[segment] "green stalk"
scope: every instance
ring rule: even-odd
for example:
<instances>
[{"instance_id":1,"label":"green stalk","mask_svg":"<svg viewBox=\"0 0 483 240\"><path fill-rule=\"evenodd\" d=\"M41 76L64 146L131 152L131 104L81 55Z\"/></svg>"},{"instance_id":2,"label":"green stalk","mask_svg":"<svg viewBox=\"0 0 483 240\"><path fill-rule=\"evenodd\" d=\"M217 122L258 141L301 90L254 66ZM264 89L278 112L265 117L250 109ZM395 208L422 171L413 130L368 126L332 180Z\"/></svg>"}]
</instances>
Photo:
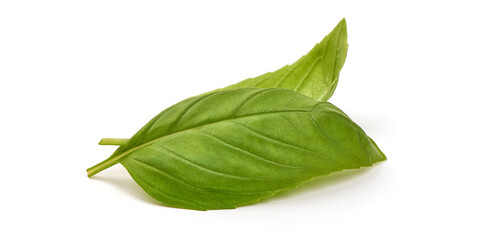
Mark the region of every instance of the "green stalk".
<instances>
[{"instance_id":1,"label":"green stalk","mask_svg":"<svg viewBox=\"0 0 483 240\"><path fill-rule=\"evenodd\" d=\"M91 177L100 172L118 163L118 159L120 159L116 157L112 159L110 158L105 160L87 169L88 178L89 177ZM116 145L118 146L123 144L129 140L130 139L114 138L102 138L99 143L99 145Z\"/></svg>"},{"instance_id":2,"label":"green stalk","mask_svg":"<svg viewBox=\"0 0 483 240\"><path fill-rule=\"evenodd\" d=\"M123 152L119 154L114 157L107 159L100 163L92 167L87 169L88 177L91 177L100 172L118 163L119 163L119 159L121 159L128 154L151 144L160 139L158 138L156 139L155 139L137 146Z\"/></svg>"},{"instance_id":3,"label":"green stalk","mask_svg":"<svg viewBox=\"0 0 483 240\"><path fill-rule=\"evenodd\" d=\"M118 163L117 159L107 159L87 169L87 173L89 178L102 171Z\"/></svg>"},{"instance_id":4,"label":"green stalk","mask_svg":"<svg viewBox=\"0 0 483 240\"><path fill-rule=\"evenodd\" d=\"M130 139L116 138L102 138L99 143L99 145L117 145L117 146L121 145L129 140Z\"/></svg>"}]
</instances>

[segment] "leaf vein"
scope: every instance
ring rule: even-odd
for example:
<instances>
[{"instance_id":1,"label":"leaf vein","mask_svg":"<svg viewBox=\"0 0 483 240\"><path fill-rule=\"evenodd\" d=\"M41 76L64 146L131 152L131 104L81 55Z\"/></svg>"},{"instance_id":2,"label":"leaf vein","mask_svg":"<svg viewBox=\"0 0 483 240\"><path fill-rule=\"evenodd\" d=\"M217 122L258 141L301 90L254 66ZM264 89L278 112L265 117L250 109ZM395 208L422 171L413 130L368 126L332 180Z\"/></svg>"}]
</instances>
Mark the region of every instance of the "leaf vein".
<instances>
[{"instance_id":1,"label":"leaf vein","mask_svg":"<svg viewBox=\"0 0 483 240\"><path fill-rule=\"evenodd\" d=\"M258 96L269 91L273 90L273 88L267 88L269 89L265 89L257 91L253 94L246 98L240 105L235 108L232 115L230 116L234 116L238 110L248 102L257 96Z\"/></svg>"},{"instance_id":2,"label":"leaf vein","mask_svg":"<svg viewBox=\"0 0 483 240\"><path fill-rule=\"evenodd\" d=\"M225 141L214 135L200 130L199 132L206 135L211 137L217 141L225 145L226 146L241 152L243 152L253 157L268 163L271 164L276 165L287 168L298 169L305 169L303 168L297 167L283 164L267 159L256 154L247 150L234 145L231 143Z\"/></svg>"},{"instance_id":3,"label":"leaf vein","mask_svg":"<svg viewBox=\"0 0 483 240\"><path fill-rule=\"evenodd\" d=\"M305 55L301 57L298 61L291 65L288 65L289 69L290 68L284 76L279 80L275 86L275 87L279 87L284 80L298 65L303 59L307 55ZM283 69L282 67L281 69Z\"/></svg>"},{"instance_id":4,"label":"leaf vein","mask_svg":"<svg viewBox=\"0 0 483 240\"><path fill-rule=\"evenodd\" d=\"M175 200L183 202L190 204L206 209L206 206L201 205L192 201L187 200L176 197L166 193L149 182L142 179L143 178L137 178L136 176L135 181L140 181L151 187L154 191L169 198L175 199ZM128 168L128 172L130 172L132 176L133 175L129 170ZM136 161L135 159L131 158L129 159L134 159L132 160ZM138 162L140 162L139 160Z\"/></svg>"},{"instance_id":5,"label":"leaf vein","mask_svg":"<svg viewBox=\"0 0 483 240\"><path fill-rule=\"evenodd\" d=\"M265 74L268 76L264 76L266 77L260 79L254 86L253 84L253 87L257 87L267 79L271 77L273 74L273 72L269 72Z\"/></svg>"},{"instance_id":6,"label":"leaf vein","mask_svg":"<svg viewBox=\"0 0 483 240\"><path fill-rule=\"evenodd\" d=\"M255 116L283 113L306 113L311 111L313 110L284 110L282 111L277 111L258 113L250 114L243 116L237 117L230 120L227 119L223 119L209 123L204 123L197 125L191 126L190 128L181 130L181 131L164 135L156 138L152 140L136 146L131 147L131 148L119 153L119 154L115 156L111 156L109 159L113 160L118 160L133 152L142 148L146 146L150 145L159 140L166 137L172 137L190 130L193 130L198 128L207 126L219 123L220 122L227 121L231 121L239 119L249 118ZM317 106L321 104L321 103L314 105L313 109Z\"/></svg>"},{"instance_id":7,"label":"leaf vein","mask_svg":"<svg viewBox=\"0 0 483 240\"><path fill-rule=\"evenodd\" d=\"M174 125L175 127L178 122L179 122L189 109L190 109L195 105L203 100L208 98L214 95L216 95L220 93L221 92L215 92L208 94L204 96L200 97L197 99L193 101L187 106L184 108L181 114L179 114L175 121L173 121L168 129L172 129ZM159 118L156 119L159 120Z\"/></svg>"},{"instance_id":8,"label":"leaf vein","mask_svg":"<svg viewBox=\"0 0 483 240\"><path fill-rule=\"evenodd\" d=\"M332 73L332 77L331 79L332 81L324 92L324 93L320 95L317 99L318 101L324 98L325 96L332 88L338 81L338 76L334 78L334 75L338 75L338 73L336 73L337 64L339 56L340 48L339 50L340 40L339 42L340 36L340 31L342 31L343 30L339 30L339 32L337 35L337 40L336 38L337 45L335 49L336 53L335 52L334 67Z\"/></svg>"},{"instance_id":9,"label":"leaf vein","mask_svg":"<svg viewBox=\"0 0 483 240\"><path fill-rule=\"evenodd\" d=\"M313 70L317 64L322 58L323 57L318 57L314 62L310 68L306 73L302 79L297 85L294 89L294 91L297 91L302 84L308 77L309 75Z\"/></svg>"},{"instance_id":10,"label":"leaf vein","mask_svg":"<svg viewBox=\"0 0 483 240\"><path fill-rule=\"evenodd\" d=\"M320 133L329 141L331 145L342 150L341 151L342 153L346 153L349 152L345 149L339 144L327 135L322 129L322 128L317 120L311 115L310 116L311 118L315 124L318 128ZM355 156L351 153L350 152L351 157L355 158L356 159L361 159L356 156Z\"/></svg>"},{"instance_id":11,"label":"leaf vein","mask_svg":"<svg viewBox=\"0 0 483 240\"><path fill-rule=\"evenodd\" d=\"M257 194L261 193L272 192L272 191L252 192L238 192L226 190L209 188L200 187L192 184L184 180L165 171L152 165L137 159L130 157L127 158L130 159L141 164L142 165L153 170L162 174L164 174L176 181L180 182L191 187L201 191L205 191L218 192L230 194Z\"/></svg>"},{"instance_id":12,"label":"leaf vein","mask_svg":"<svg viewBox=\"0 0 483 240\"><path fill-rule=\"evenodd\" d=\"M294 124L288 120L285 116L281 115L280 117L286 121L290 126L291 124L292 129L293 127L295 131L300 134L299 130L298 130Z\"/></svg>"},{"instance_id":13,"label":"leaf vein","mask_svg":"<svg viewBox=\"0 0 483 240\"><path fill-rule=\"evenodd\" d=\"M281 140L268 135L263 134L241 123L235 121L231 121L231 122L243 127L257 135L273 143L274 143L290 147L316 155L322 158L325 158L320 153L307 149L301 147L290 143L287 143Z\"/></svg>"},{"instance_id":14,"label":"leaf vein","mask_svg":"<svg viewBox=\"0 0 483 240\"><path fill-rule=\"evenodd\" d=\"M271 181L275 181L286 180L284 179L270 179L264 178L248 177L236 175L234 175L226 173L211 169L194 162L183 156L175 152L174 151L163 146L152 144L154 145L149 145L152 147L156 149L163 150L167 152L172 156L184 162L194 166L199 169L201 170L210 172L214 174L221 175L225 177L228 177L240 179L249 179L256 180Z\"/></svg>"}]
</instances>

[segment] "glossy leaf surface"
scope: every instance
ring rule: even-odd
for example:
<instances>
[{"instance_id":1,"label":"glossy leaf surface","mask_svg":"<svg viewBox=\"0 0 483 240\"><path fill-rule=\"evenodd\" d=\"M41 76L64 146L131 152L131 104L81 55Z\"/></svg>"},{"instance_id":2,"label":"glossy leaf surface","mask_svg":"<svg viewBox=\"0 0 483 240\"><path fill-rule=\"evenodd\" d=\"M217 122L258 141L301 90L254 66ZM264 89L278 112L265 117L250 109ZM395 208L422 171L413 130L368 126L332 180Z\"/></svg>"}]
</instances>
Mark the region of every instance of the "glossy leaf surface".
<instances>
[{"instance_id":1,"label":"glossy leaf surface","mask_svg":"<svg viewBox=\"0 0 483 240\"><path fill-rule=\"evenodd\" d=\"M254 78L250 78L227 87L224 89L230 89L254 87L263 88L271 88L278 87L293 90L320 101L327 101L332 95L337 85L339 77L339 73L343 66L346 58L348 46L347 43L347 29L345 19L342 19L339 23L330 34L329 34L308 53L291 65L287 65L276 71L267 73Z\"/></svg>"},{"instance_id":2,"label":"glossy leaf surface","mask_svg":"<svg viewBox=\"0 0 483 240\"><path fill-rule=\"evenodd\" d=\"M277 88L265 89L247 88L219 91L185 100L167 109L154 118L128 141L120 146L116 152L106 161L113 163L121 162L137 183L152 197L169 206L201 210L233 208L255 202L273 195L277 192L297 186L301 182L336 171L364 167L385 159L384 155L364 132L339 109L327 102L319 102L293 91Z\"/></svg>"}]
</instances>

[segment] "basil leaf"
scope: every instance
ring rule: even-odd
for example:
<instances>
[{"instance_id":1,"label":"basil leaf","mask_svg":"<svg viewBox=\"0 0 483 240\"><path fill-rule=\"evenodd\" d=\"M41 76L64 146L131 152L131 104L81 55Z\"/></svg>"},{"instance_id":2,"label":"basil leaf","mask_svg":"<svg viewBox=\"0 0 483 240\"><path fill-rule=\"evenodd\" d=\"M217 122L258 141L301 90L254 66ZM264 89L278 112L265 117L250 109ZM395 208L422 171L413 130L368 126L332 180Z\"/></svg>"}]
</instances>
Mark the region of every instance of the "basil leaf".
<instances>
[{"instance_id":1,"label":"basil leaf","mask_svg":"<svg viewBox=\"0 0 483 240\"><path fill-rule=\"evenodd\" d=\"M273 195L278 192L294 187L317 176L326 175L332 172L369 166L386 158L373 141L343 112L328 102L319 102L293 91L279 88L261 89L257 87L214 92L185 100L167 109L154 118L130 139L119 147L110 158L88 170L89 177L116 163L121 163L128 171L136 182L151 196L165 205L176 207L201 210L233 208L255 202Z\"/></svg>"},{"instance_id":2,"label":"basil leaf","mask_svg":"<svg viewBox=\"0 0 483 240\"><path fill-rule=\"evenodd\" d=\"M332 95L337 85L339 77L339 73L343 66L345 61L348 47L347 42L347 29L345 19L342 19L334 29L319 43L307 54L291 65L287 65L276 71L267 73L254 78L250 78L222 89L232 89L256 87L259 88L272 88L276 87L290 89L320 101L327 101ZM120 145L128 139L103 138L99 144L102 145ZM221 90L217 89L206 94Z\"/></svg>"},{"instance_id":3,"label":"basil leaf","mask_svg":"<svg viewBox=\"0 0 483 240\"><path fill-rule=\"evenodd\" d=\"M251 87L266 88L271 88L276 87L290 89L303 94L319 101L327 101L332 95L337 85L339 77L339 73L343 66L346 58L348 46L347 41L347 29L345 19L342 19L330 34L329 34L308 53L291 65L287 65L276 71L267 73L257 77L248 79L224 88L225 89L247 88Z\"/></svg>"}]
</instances>

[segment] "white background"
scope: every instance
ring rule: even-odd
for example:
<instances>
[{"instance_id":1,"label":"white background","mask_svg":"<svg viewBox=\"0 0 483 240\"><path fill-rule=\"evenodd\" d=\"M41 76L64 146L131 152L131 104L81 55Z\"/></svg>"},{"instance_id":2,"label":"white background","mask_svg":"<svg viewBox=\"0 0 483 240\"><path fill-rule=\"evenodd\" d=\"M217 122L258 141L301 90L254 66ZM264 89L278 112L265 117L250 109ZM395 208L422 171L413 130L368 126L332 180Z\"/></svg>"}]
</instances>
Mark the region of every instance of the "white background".
<instances>
[{"instance_id":1,"label":"white background","mask_svg":"<svg viewBox=\"0 0 483 240\"><path fill-rule=\"evenodd\" d=\"M235 3L223 1L66 1L0 1L0 239L334 239L483 239L481 227L483 222L482 92L483 18L478 1L293 1L246 1ZM340 173L318 179L297 189L261 203L232 210L199 212L160 206L138 187L121 165L114 166L90 180L84 170L108 157L115 148L96 144L103 137L129 137L160 111L183 99L277 69L294 61L307 52L328 33L344 16L347 20L349 44L347 60L340 76L340 81L331 102L342 109L372 137L389 159L371 168Z\"/></svg>"}]
</instances>

